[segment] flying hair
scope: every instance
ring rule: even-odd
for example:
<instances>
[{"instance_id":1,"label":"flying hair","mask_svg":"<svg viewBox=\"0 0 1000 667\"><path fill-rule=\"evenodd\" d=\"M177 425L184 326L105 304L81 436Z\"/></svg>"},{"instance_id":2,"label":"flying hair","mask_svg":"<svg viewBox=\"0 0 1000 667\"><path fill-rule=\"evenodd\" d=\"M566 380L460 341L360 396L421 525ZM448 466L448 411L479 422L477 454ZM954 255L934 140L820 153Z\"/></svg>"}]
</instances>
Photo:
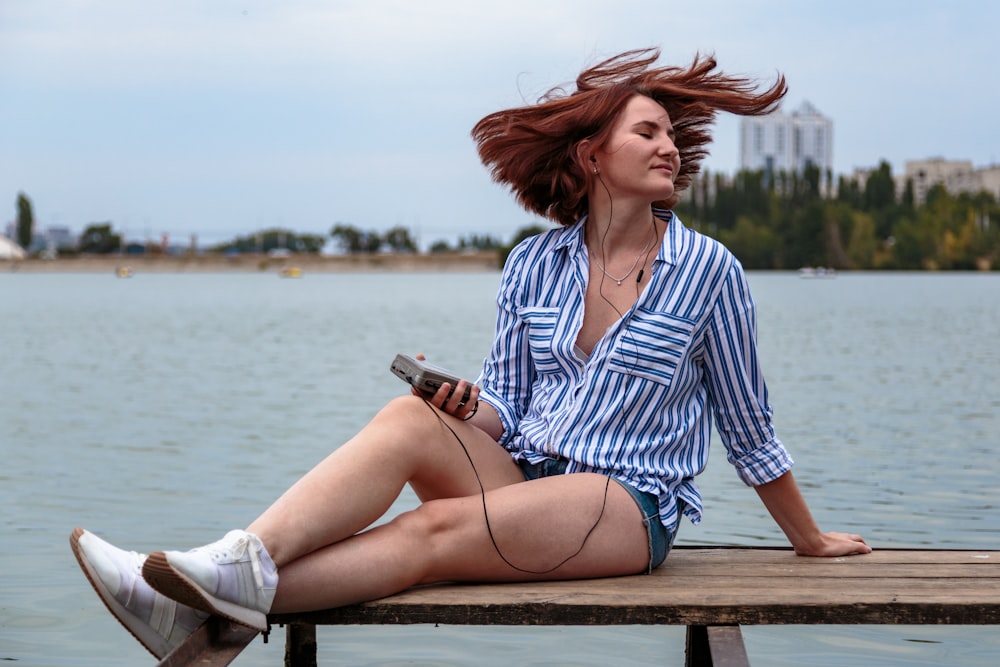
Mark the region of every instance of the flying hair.
<instances>
[{"instance_id":1,"label":"flying hair","mask_svg":"<svg viewBox=\"0 0 1000 667\"><path fill-rule=\"evenodd\" d=\"M627 51L605 60L582 72L576 80L576 90L569 93L559 86L548 91L536 104L495 112L481 119L472 130L480 158L496 182L509 186L522 208L564 225L572 225L587 212L587 189L593 170L579 149L583 141L600 148L607 141L614 123L630 99L638 94L650 97L666 109L675 131L681 166L675 181L675 194L687 189L708 153L707 148L712 139L710 129L719 110L739 115L763 115L774 111L788 90L784 76L779 74L773 84L762 89L758 80L718 72L715 57L696 54L689 67L653 67L660 55L658 47ZM680 198L676 194L668 200L654 203L657 207L672 208Z\"/></svg>"}]
</instances>

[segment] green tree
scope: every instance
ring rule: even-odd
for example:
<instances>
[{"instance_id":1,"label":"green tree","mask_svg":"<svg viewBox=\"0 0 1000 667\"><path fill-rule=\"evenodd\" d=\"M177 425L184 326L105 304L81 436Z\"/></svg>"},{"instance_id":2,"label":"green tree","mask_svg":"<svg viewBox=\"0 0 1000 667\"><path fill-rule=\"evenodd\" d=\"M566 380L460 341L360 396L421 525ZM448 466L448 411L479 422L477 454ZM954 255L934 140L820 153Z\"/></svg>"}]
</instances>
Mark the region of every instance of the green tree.
<instances>
[{"instance_id":1,"label":"green tree","mask_svg":"<svg viewBox=\"0 0 1000 667\"><path fill-rule=\"evenodd\" d=\"M878 244L875 233L875 226L871 216L865 213L847 208L848 213L851 219L851 224L848 244L846 249L850 268L861 269L875 268L876 264L876 255Z\"/></svg>"},{"instance_id":2,"label":"green tree","mask_svg":"<svg viewBox=\"0 0 1000 667\"><path fill-rule=\"evenodd\" d=\"M325 237L321 235L301 234L285 229L273 228L256 232L213 247L212 250L219 252L237 251L242 252L269 252L280 249L301 253L318 253L326 243Z\"/></svg>"},{"instance_id":3,"label":"green tree","mask_svg":"<svg viewBox=\"0 0 1000 667\"><path fill-rule=\"evenodd\" d=\"M882 161L877 169L869 175L865 185L863 200L864 210L872 215L876 225L876 232L879 238L886 238L892 233L892 229L897 217L895 210L896 201L895 196L895 185L892 175L890 166L886 161Z\"/></svg>"},{"instance_id":4,"label":"green tree","mask_svg":"<svg viewBox=\"0 0 1000 667\"><path fill-rule=\"evenodd\" d=\"M768 269L774 267L774 255L776 242L773 231L765 225L755 223L749 216L740 216L732 229L720 231L719 240L738 257L743 265L748 269Z\"/></svg>"},{"instance_id":5,"label":"green tree","mask_svg":"<svg viewBox=\"0 0 1000 667\"><path fill-rule=\"evenodd\" d=\"M79 252L87 253L108 254L121 250L121 236L113 232L111 222L104 223L94 223L87 226L79 240Z\"/></svg>"},{"instance_id":6,"label":"green tree","mask_svg":"<svg viewBox=\"0 0 1000 667\"><path fill-rule=\"evenodd\" d=\"M892 264L886 267L899 270L912 270L932 268L936 268L933 261L936 232L933 221L925 219L918 222L908 218L903 218L897 222L893 230L892 241Z\"/></svg>"},{"instance_id":7,"label":"green tree","mask_svg":"<svg viewBox=\"0 0 1000 667\"><path fill-rule=\"evenodd\" d=\"M463 250L468 249L482 251L496 250L502 246L501 242L489 234L483 235L472 234L466 237L460 238L458 244L458 249Z\"/></svg>"},{"instance_id":8,"label":"green tree","mask_svg":"<svg viewBox=\"0 0 1000 667\"><path fill-rule=\"evenodd\" d=\"M318 234L302 234L295 237L296 248L298 252L318 253L322 250L326 243L326 237Z\"/></svg>"},{"instance_id":9,"label":"green tree","mask_svg":"<svg viewBox=\"0 0 1000 667\"><path fill-rule=\"evenodd\" d=\"M379 251L383 244L383 238L375 231L363 231L352 225L337 223L331 231L331 236L336 240L343 251L351 253L374 253Z\"/></svg>"},{"instance_id":10,"label":"green tree","mask_svg":"<svg viewBox=\"0 0 1000 667\"><path fill-rule=\"evenodd\" d=\"M823 246L825 257L823 265L839 269L849 268L853 265L845 245L845 239L849 239L855 222L850 209L834 201L828 201L823 204L822 208L824 219L824 229Z\"/></svg>"},{"instance_id":11,"label":"green tree","mask_svg":"<svg viewBox=\"0 0 1000 667\"><path fill-rule=\"evenodd\" d=\"M409 231L404 227L398 226L388 230L383 237L384 244L388 246L391 251L399 253L413 253L417 251L417 246L411 237Z\"/></svg>"},{"instance_id":12,"label":"green tree","mask_svg":"<svg viewBox=\"0 0 1000 667\"><path fill-rule=\"evenodd\" d=\"M34 220L32 202L23 192L19 192L17 199L17 206L16 235L17 243L26 250L30 247L33 237Z\"/></svg>"},{"instance_id":13,"label":"green tree","mask_svg":"<svg viewBox=\"0 0 1000 667\"><path fill-rule=\"evenodd\" d=\"M864 196L861 188L856 178L848 178L842 175L838 180L836 199L854 209L863 209Z\"/></svg>"}]
</instances>

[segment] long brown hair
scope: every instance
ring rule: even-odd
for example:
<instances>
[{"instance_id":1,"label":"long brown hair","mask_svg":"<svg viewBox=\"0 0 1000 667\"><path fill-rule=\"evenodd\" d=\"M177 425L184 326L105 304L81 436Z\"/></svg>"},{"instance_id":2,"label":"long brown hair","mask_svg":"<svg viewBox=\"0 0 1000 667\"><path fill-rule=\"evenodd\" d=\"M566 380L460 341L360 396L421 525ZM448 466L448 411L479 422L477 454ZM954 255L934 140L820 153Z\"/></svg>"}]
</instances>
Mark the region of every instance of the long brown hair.
<instances>
[{"instance_id":1,"label":"long brown hair","mask_svg":"<svg viewBox=\"0 0 1000 667\"><path fill-rule=\"evenodd\" d=\"M568 94L561 87L548 91L537 104L495 112L480 120L472 130L481 161L489 168L494 181L508 185L523 208L564 225L574 224L587 210L588 167L576 148L586 140L599 147L607 140L615 120L633 95L647 95L667 110L676 133L676 143L682 164L675 181L675 193L685 189L699 170L711 139L710 128L719 110L741 115L763 115L774 110L787 91L786 81L780 73L773 85L758 93L758 81L717 72L715 58L696 55L690 67L652 67L661 54L657 48L626 51L582 72L576 80L576 91ZM670 199L655 205L672 209L680 197L676 195Z\"/></svg>"}]
</instances>

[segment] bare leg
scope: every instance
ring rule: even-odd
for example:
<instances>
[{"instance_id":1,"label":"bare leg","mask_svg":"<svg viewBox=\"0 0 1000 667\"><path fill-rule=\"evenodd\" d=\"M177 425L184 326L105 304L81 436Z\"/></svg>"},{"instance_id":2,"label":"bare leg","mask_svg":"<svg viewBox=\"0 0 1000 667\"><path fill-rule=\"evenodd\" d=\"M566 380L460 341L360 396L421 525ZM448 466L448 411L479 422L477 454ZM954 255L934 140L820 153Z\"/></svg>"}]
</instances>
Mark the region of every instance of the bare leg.
<instances>
[{"instance_id":1,"label":"bare leg","mask_svg":"<svg viewBox=\"0 0 1000 667\"><path fill-rule=\"evenodd\" d=\"M261 538L279 568L301 556L349 537L368 526L384 514L408 481L423 500L479 494L479 482L461 446L443 424L442 418L457 432L473 460L480 479L487 490L522 481L523 477L507 452L482 431L452 418L443 416L415 396L404 396L392 401L353 438L332 453L298 481L246 529Z\"/></svg>"},{"instance_id":2,"label":"bare leg","mask_svg":"<svg viewBox=\"0 0 1000 667\"><path fill-rule=\"evenodd\" d=\"M272 611L277 613L327 608L386 596L417 584L447 581L506 581L598 577L642 572L648 564L648 539L641 513L631 496L616 483L597 474L572 474L503 486L485 495L490 528L498 546L493 546L484 517L483 498L479 495L430 501L390 522L287 563L282 569Z\"/></svg>"}]
</instances>

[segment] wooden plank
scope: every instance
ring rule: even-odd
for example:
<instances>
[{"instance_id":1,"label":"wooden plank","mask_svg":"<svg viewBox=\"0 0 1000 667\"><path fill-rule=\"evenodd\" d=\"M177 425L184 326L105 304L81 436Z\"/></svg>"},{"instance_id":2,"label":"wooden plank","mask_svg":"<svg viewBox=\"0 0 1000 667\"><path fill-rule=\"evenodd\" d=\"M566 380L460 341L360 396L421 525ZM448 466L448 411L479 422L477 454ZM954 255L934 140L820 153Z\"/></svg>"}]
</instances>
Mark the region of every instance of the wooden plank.
<instances>
[{"instance_id":1,"label":"wooden plank","mask_svg":"<svg viewBox=\"0 0 1000 667\"><path fill-rule=\"evenodd\" d=\"M259 633L257 630L231 622L218 616L211 616L208 620L193 632L186 640L167 655L158 663L158 667L185 667L195 665L203 667L223 667L230 664L246 646L250 644Z\"/></svg>"},{"instance_id":2,"label":"wooden plank","mask_svg":"<svg viewBox=\"0 0 1000 667\"><path fill-rule=\"evenodd\" d=\"M698 576L736 578L747 576L764 576L802 578L807 577L841 577L848 576L878 578L886 576L901 577L909 576L949 578L982 577L1000 577L1000 562L985 565L957 563L883 563L865 560L864 564L859 563L844 565L830 562L803 564L792 562L777 563L771 562L744 564L727 564L724 568L717 563L688 563L672 567L664 567L652 573L650 577Z\"/></svg>"},{"instance_id":3,"label":"wooden plank","mask_svg":"<svg viewBox=\"0 0 1000 667\"><path fill-rule=\"evenodd\" d=\"M909 577L956 579L979 577L997 578L1000 574L1000 564L984 567L974 567L962 564L902 564L870 563L865 568L851 567L843 567L831 564L806 567L797 567L793 564L762 563L749 566L742 574L737 571L721 571L717 565L700 565L696 564L652 574L651 577L667 577L690 576L713 577L732 579L741 579L748 576L781 578L826 577L839 578L849 576L877 579L889 576L896 578Z\"/></svg>"},{"instance_id":4,"label":"wooden plank","mask_svg":"<svg viewBox=\"0 0 1000 667\"><path fill-rule=\"evenodd\" d=\"M653 575L588 580L525 583L442 585L413 589L391 597L361 605L306 614L273 617L274 623L302 620L323 624L439 623L488 625L561 624L776 624L877 623L904 624L1000 624L1000 551L962 551L880 550L868 555L833 559L799 558L789 549L727 548L678 548Z\"/></svg>"},{"instance_id":5,"label":"wooden plank","mask_svg":"<svg viewBox=\"0 0 1000 667\"><path fill-rule=\"evenodd\" d=\"M991 568L1000 567L1000 552L976 550L970 551L938 551L876 550L867 555L835 558L813 558L796 556L791 550L744 548L697 549L680 547L673 549L662 567L654 571L652 576L662 576L669 571L688 568L720 568L720 572L727 568L756 567L774 565L794 568L796 572L820 569L871 567L877 565L928 566L951 565Z\"/></svg>"},{"instance_id":6,"label":"wooden plank","mask_svg":"<svg viewBox=\"0 0 1000 667\"><path fill-rule=\"evenodd\" d=\"M830 558L796 556L791 550L746 548L742 549L723 548L719 549L699 549L678 547L672 551L662 567L654 571L654 575L672 567L681 567L702 564L724 564L730 566L772 564L788 564L798 568L818 567L832 564L840 566L856 566L861 562L883 564L914 565L960 564L971 566L996 566L1000 561L1000 552L979 550L959 551L914 551L891 549L876 550L869 554Z\"/></svg>"},{"instance_id":7,"label":"wooden plank","mask_svg":"<svg viewBox=\"0 0 1000 667\"><path fill-rule=\"evenodd\" d=\"M804 606L675 605L667 607L652 607L648 606L611 608L588 606L540 606L536 605L504 606L487 605L443 607L436 605L400 608L389 605L374 607L346 607L340 610L275 616L273 622L298 622L325 625L408 624L495 625L653 625L729 624L752 625L787 624L901 624L924 625L954 624L965 625L1000 625L1000 614L994 606L988 608L964 605L942 605L898 606L890 604L851 603L847 604Z\"/></svg>"}]
</instances>

